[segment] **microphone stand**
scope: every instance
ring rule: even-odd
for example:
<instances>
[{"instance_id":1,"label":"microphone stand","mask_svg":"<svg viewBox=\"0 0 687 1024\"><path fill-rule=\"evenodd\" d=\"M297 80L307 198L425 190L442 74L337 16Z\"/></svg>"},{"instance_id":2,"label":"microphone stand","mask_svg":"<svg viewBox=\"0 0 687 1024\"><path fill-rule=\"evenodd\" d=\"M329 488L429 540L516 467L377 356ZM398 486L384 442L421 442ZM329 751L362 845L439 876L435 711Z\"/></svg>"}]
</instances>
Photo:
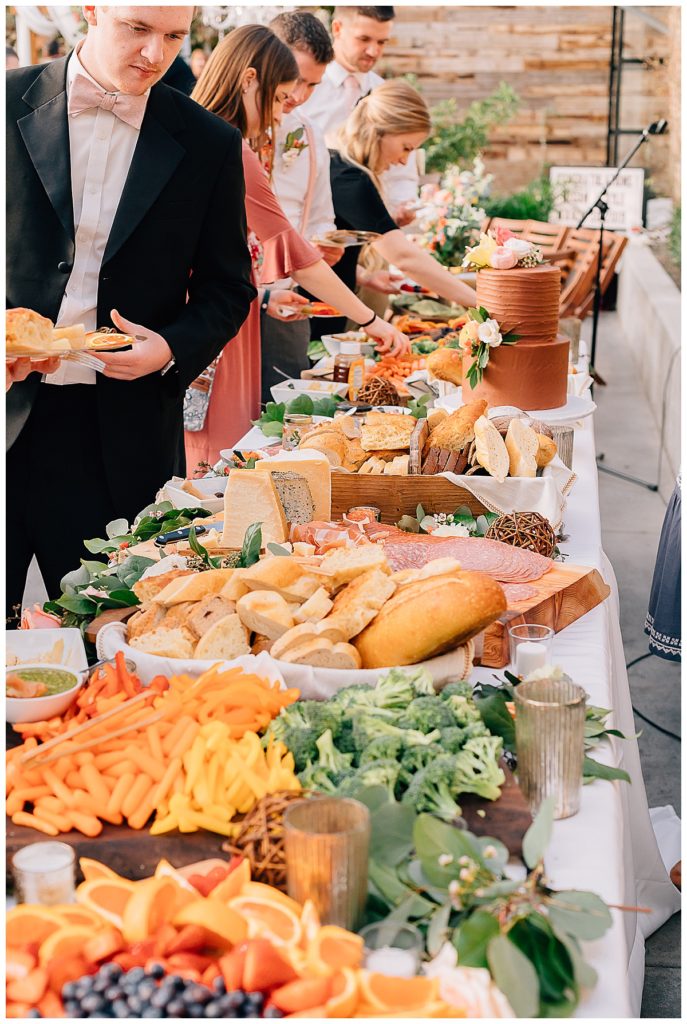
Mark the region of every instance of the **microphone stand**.
<instances>
[{"instance_id":1,"label":"microphone stand","mask_svg":"<svg viewBox=\"0 0 687 1024\"><path fill-rule=\"evenodd\" d=\"M595 361L598 325L601 302L601 282L605 220L609 208L604 198L608 190L627 166L641 147L648 139L650 135L663 134L668 126L664 119L653 123L642 131L640 138L621 163L612 177L606 184L599 195L577 223L576 229L581 228L594 209L598 209L600 218L599 241L596 268L590 360L590 373L596 383L604 386L605 382L595 369ZM602 471L640 485L654 492L658 490L658 486L600 464L604 457L603 453L597 456L597 463Z\"/></svg>"}]
</instances>

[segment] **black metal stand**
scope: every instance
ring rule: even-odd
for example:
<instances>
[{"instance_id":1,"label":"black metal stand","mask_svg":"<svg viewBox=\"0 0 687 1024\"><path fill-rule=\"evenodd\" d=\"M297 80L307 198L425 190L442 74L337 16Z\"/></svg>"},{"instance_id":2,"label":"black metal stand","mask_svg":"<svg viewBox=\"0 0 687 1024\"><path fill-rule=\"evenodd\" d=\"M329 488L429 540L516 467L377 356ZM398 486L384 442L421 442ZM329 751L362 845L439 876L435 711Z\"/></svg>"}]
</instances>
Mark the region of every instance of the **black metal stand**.
<instances>
[{"instance_id":1,"label":"black metal stand","mask_svg":"<svg viewBox=\"0 0 687 1024\"><path fill-rule=\"evenodd\" d=\"M595 362L598 326L601 303L601 279L603 260L603 247L605 222L608 206L604 198L609 188L615 181L650 135L663 134L667 127L667 121L661 120L653 123L642 131L641 136L635 145L626 156L597 198L584 214L577 225L577 229L581 228L594 209L598 209L600 217L599 246L597 257L593 310L592 333L589 371L595 382L602 386L606 383L595 368ZM653 492L658 491L658 483L654 484L613 469L601 464L604 457L603 453L596 457L599 470L644 487Z\"/></svg>"}]
</instances>

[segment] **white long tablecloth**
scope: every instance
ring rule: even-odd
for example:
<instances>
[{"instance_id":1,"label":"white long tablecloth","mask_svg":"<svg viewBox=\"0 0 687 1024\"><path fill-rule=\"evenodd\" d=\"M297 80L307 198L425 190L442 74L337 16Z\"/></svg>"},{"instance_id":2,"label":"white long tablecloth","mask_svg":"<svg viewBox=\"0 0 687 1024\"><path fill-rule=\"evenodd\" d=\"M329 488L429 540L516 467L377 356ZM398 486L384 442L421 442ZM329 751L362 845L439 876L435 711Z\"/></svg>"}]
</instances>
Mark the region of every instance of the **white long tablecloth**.
<instances>
[{"instance_id":1,"label":"white long tablecloth","mask_svg":"<svg viewBox=\"0 0 687 1024\"><path fill-rule=\"evenodd\" d=\"M613 926L602 939L585 945L586 955L600 977L595 988L585 994L575 1016L587 1018L639 1017L644 977L644 940L680 908L680 898L662 863L650 819L636 739L601 744L592 755L598 760L627 770L633 783L596 780L583 788L581 808L577 816L557 822L545 863L554 888L596 891L609 905L650 908L651 914L612 910ZM570 539L561 545L569 563L596 567L613 591L608 600L557 635L553 642L553 660L586 689L592 704L612 709L610 724L631 738L635 729L619 619L618 590L614 572L602 548L593 417L576 429L573 468L579 478L567 500L563 529ZM233 447L245 450L260 443L263 435L254 429ZM475 669L471 680L493 682L494 669Z\"/></svg>"}]
</instances>

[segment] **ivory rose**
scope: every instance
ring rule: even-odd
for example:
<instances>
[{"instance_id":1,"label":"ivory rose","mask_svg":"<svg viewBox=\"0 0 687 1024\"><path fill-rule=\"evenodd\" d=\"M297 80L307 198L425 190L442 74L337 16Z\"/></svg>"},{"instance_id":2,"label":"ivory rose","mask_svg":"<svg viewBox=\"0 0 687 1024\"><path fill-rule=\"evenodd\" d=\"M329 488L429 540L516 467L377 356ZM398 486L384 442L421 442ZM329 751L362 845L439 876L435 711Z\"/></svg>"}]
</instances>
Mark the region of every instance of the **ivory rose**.
<instances>
[{"instance_id":1,"label":"ivory rose","mask_svg":"<svg viewBox=\"0 0 687 1024\"><path fill-rule=\"evenodd\" d=\"M502 340L502 336L500 331L499 324L494 319L488 319L478 325L478 335L479 341L485 344L489 347L496 347L500 345Z\"/></svg>"},{"instance_id":2,"label":"ivory rose","mask_svg":"<svg viewBox=\"0 0 687 1024\"><path fill-rule=\"evenodd\" d=\"M506 239L503 246L517 255L518 260L525 256L529 255L534 249L534 245L530 242L520 238L514 237Z\"/></svg>"}]
</instances>

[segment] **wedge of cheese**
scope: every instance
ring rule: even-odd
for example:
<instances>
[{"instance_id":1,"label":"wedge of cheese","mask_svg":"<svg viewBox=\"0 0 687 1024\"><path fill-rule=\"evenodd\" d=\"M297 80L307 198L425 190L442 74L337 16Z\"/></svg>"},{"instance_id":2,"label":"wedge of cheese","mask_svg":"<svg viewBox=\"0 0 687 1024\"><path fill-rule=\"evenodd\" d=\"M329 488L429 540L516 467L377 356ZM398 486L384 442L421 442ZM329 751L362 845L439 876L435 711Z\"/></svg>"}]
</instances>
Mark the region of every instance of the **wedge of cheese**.
<instances>
[{"instance_id":1,"label":"wedge of cheese","mask_svg":"<svg viewBox=\"0 0 687 1024\"><path fill-rule=\"evenodd\" d=\"M305 478L308 484L314 505L313 519L319 521L328 521L331 517L331 472L329 460L322 452L310 451L286 452L273 458L258 460L253 472L263 474L293 472Z\"/></svg>"},{"instance_id":2,"label":"wedge of cheese","mask_svg":"<svg viewBox=\"0 0 687 1024\"><path fill-rule=\"evenodd\" d=\"M262 547L271 542L282 543L288 539L288 526L284 511L273 482L269 475L258 473L254 470L237 469L230 472L224 498L224 525L222 542L224 547L241 548L246 531L250 525L256 522L262 522Z\"/></svg>"}]
</instances>

